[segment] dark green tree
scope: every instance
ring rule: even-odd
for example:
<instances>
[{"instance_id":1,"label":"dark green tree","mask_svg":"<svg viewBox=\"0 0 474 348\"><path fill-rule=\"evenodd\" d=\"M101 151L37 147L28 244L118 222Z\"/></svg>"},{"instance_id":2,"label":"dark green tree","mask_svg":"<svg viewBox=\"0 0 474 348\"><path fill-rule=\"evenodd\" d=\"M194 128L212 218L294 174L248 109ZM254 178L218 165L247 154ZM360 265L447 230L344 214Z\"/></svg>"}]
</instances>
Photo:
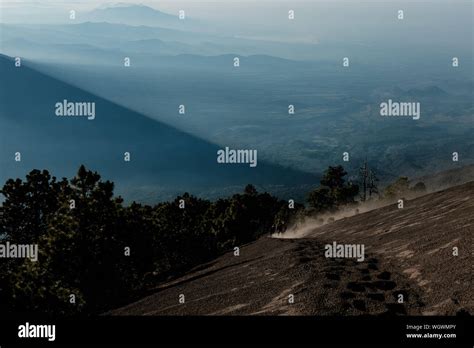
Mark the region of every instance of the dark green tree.
<instances>
[{"instance_id":1,"label":"dark green tree","mask_svg":"<svg viewBox=\"0 0 474 348\"><path fill-rule=\"evenodd\" d=\"M121 197L114 197L114 184L109 181L103 181L98 173L81 166L73 179L58 181L46 171L32 171L25 180L9 180L1 191L5 198L0 214L1 238L18 242L37 243L39 247L39 262L26 259L7 259L0 269L0 313L27 312L55 315L95 314L126 303L134 299L155 282L182 274L191 268L211 259L235 246L250 242L278 228L284 228L301 208L289 209L286 201L281 201L267 193L259 193L253 185L247 185L243 193L212 202L198 198L186 193L172 201L151 206L133 203L124 208Z\"/></svg>"},{"instance_id":2,"label":"dark green tree","mask_svg":"<svg viewBox=\"0 0 474 348\"><path fill-rule=\"evenodd\" d=\"M336 209L341 205L354 203L359 191L359 186L350 182L346 182L344 177L348 174L341 165L334 167L330 166L325 172L320 182L321 186L308 194L308 204L317 212L322 212Z\"/></svg>"},{"instance_id":3,"label":"dark green tree","mask_svg":"<svg viewBox=\"0 0 474 348\"><path fill-rule=\"evenodd\" d=\"M26 181L9 179L0 191L0 193L6 198L0 210L1 217L0 222L0 235L9 240L16 243L33 243L46 233L49 218L58 208L60 204L59 199L60 195L67 189L67 179L57 183L56 177L51 177L48 171L32 170L26 177Z\"/></svg>"}]
</instances>

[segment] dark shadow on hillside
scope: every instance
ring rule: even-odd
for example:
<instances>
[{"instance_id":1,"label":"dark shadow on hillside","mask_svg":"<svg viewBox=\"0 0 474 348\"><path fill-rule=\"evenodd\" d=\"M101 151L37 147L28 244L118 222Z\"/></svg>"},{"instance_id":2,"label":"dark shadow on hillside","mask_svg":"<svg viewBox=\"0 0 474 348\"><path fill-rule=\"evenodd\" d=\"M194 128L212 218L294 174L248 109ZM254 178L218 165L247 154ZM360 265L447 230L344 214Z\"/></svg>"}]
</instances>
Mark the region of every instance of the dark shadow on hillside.
<instances>
[{"instance_id":1,"label":"dark shadow on hillside","mask_svg":"<svg viewBox=\"0 0 474 348\"><path fill-rule=\"evenodd\" d=\"M0 152L0 183L9 178L22 177L33 168L46 168L59 176L72 176L81 163L116 182L118 187L144 187L146 192L176 188L178 192L186 190L194 192L207 188L216 189L252 183L263 187L275 185L294 186L316 182L313 175L259 161L256 168L250 168L248 164L229 165L217 163L217 151L221 147L147 117L41 73L26 66L15 68L12 58L0 56L0 73L3 81L0 97L0 128L2 132ZM56 117L55 104L64 100L75 102L96 102L96 118L90 121L85 117ZM13 161L15 152L22 152L22 162ZM124 152L131 152L131 162L124 162Z\"/></svg>"}]
</instances>

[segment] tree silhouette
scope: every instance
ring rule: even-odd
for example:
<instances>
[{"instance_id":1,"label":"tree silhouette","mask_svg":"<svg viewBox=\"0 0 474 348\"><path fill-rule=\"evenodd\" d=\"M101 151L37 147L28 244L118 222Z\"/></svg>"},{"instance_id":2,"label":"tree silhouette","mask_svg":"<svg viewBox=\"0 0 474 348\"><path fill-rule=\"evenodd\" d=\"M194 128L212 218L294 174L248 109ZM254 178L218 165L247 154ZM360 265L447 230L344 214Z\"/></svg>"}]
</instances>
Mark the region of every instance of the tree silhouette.
<instances>
[{"instance_id":1,"label":"tree silhouette","mask_svg":"<svg viewBox=\"0 0 474 348\"><path fill-rule=\"evenodd\" d=\"M359 174L361 186L361 201L367 201L367 192L370 199L373 194L378 194L378 189L377 185L378 179L375 173L368 165L366 159L363 164L359 170Z\"/></svg>"},{"instance_id":2,"label":"tree silhouette","mask_svg":"<svg viewBox=\"0 0 474 348\"><path fill-rule=\"evenodd\" d=\"M123 199L114 196L114 184L109 181L103 181L98 173L88 170L82 165L71 180L63 179L59 182L46 171L33 170L27 175L26 180L8 180L1 191L6 199L0 211L0 238L20 243L37 243L39 247L39 262L33 262L27 259L7 259L0 270L0 307L5 315L16 311L33 312L48 315L71 315L99 313L130 301L155 282L182 274L192 267L211 259L237 245L250 242L261 236L274 230L276 225L283 229L303 206L296 205L297 209L288 209L287 202L279 200L268 193L259 193L253 185L247 185L243 193L212 202L185 193L172 201L149 206L133 202L128 206L123 206Z\"/></svg>"},{"instance_id":3,"label":"tree silhouette","mask_svg":"<svg viewBox=\"0 0 474 348\"><path fill-rule=\"evenodd\" d=\"M37 241L39 237L46 232L48 223L48 217L59 208L59 196L66 190L67 184L66 178L62 182L57 182L55 177L51 177L48 171L32 170L26 177L26 181L9 179L0 191L0 194L4 195L5 201L0 209L1 214L0 227L0 235L4 235L6 239L16 243L31 243Z\"/></svg>"},{"instance_id":4,"label":"tree silhouette","mask_svg":"<svg viewBox=\"0 0 474 348\"><path fill-rule=\"evenodd\" d=\"M359 186L350 182L346 182L344 178L347 174L347 173L341 165L334 167L330 166L325 172L320 182L321 186L308 194L308 204L317 212L323 212L336 209L340 206L346 204L354 203L359 191Z\"/></svg>"}]
</instances>

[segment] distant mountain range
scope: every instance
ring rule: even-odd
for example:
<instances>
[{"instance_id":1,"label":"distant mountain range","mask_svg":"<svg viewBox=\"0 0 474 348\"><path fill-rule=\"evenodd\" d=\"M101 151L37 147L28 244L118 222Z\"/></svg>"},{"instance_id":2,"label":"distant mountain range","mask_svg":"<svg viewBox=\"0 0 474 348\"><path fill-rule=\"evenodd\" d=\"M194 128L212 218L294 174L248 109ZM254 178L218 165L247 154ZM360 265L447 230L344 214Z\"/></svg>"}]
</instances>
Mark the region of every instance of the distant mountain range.
<instances>
[{"instance_id":1,"label":"distant mountain range","mask_svg":"<svg viewBox=\"0 0 474 348\"><path fill-rule=\"evenodd\" d=\"M189 18L184 12L184 19L180 19L178 13L174 14L169 14L144 5L140 5L126 4L122 3L122 4L102 6L84 14L80 15L79 19L83 21L100 22L116 23L140 26L162 27L175 28L189 28L197 23L195 19Z\"/></svg>"},{"instance_id":2,"label":"distant mountain range","mask_svg":"<svg viewBox=\"0 0 474 348\"><path fill-rule=\"evenodd\" d=\"M469 56L463 57L462 64L453 69L443 47L422 48L424 52L352 42L336 42L312 44L272 42L225 36L224 32L207 33L191 27L192 18L180 21L177 14L167 14L146 6L120 4L98 8L88 13L78 13L77 21L59 24L0 24L0 50L5 55L22 58L25 67L14 70L11 62L5 63L5 81L13 80L5 94L4 117L14 112L16 103L25 116L37 114L32 109L51 115L51 104L58 96L71 99L79 92L107 103L106 111L113 105L131 119L146 119L150 124L143 133L160 125L191 137L210 146L231 144L259 149L262 160L281 166L319 175L330 165L341 164L354 176L366 158L384 185L401 175L416 177L473 163L474 143L472 136L472 71ZM379 105L388 99L401 102L412 101L421 103L421 120L380 117ZM152 201L160 192L181 190L186 180L178 179L181 173L170 177L169 185L160 185L152 174L138 185L129 185L141 198L145 193ZM215 181L210 177L192 187L194 192L217 196L234 192L240 185L229 172ZM64 120L62 127L78 122L89 130L77 130L85 138L98 131L99 118L88 125L79 120ZM38 134L50 126L51 130L44 138L46 142L57 136L58 121L54 118L36 126ZM278 190L286 192L308 180L273 180L270 172L268 183L286 183ZM149 163L141 162L140 179L158 171ZM121 141L111 135L100 143L114 147ZM177 105L186 104L186 117L177 117ZM53 85L66 93L52 93L47 79ZM454 150L460 153L459 163L450 160ZM350 56L350 67L342 67L342 59ZM342 153L350 152L350 161L342 163ZM103 173L118 176L120 167ZM131 67L124 68L124 57L131 58ZM238 70L232 64L237 55L241 61ZM31 127L25 127L33 139L38 136ZM122 132L121 127L127 128L128 122L117 124L117 132ZM296 106L294 116L288 113L289 104ZM153 149L153 136L143 140ZM204 179L206 166L197 166ZM42 92L45 98L29 99ZM14 173L24 175L26 168ZM22 75L21 85L16 79ZM80 154L70 159L81 159Z\"/></svg>"},{"instance_id":3,"label":"distant mountain range","mask_svg":"<svg viewBox=\"0 0 474 348\"><path fill-rule=\"evenodd\" d=\"M145 53L149 55L174 55L183 54L216 55L235 53L242 55L253 55L262 54L289 59L322 61L331 59L338 59L349 51L355 54L366 52L368 48L353 44L335 45L316 44L286 43L238 38L220 33L202 31L203 26L199 25L197 30L194 25L180 23L176 26L163 24L145 25L135 25L128 23L99 21L86 18L80 18L73 24L21 24L0 24L1 35L0 40L0 46L3 54L12 55L21 55L40 60L60 60L64 56L50 50L52 45L63 44L67 54L67 46L72 45L85 44L93 46L98 50L111 50L131 53L136 52ZM29 49L24 40L37 45L41 45L41 49ZM77 59L87 60L87 55L79 55ZM140 43L139 50L135 50L136 42Z\"/></svg>"}]
</instances>

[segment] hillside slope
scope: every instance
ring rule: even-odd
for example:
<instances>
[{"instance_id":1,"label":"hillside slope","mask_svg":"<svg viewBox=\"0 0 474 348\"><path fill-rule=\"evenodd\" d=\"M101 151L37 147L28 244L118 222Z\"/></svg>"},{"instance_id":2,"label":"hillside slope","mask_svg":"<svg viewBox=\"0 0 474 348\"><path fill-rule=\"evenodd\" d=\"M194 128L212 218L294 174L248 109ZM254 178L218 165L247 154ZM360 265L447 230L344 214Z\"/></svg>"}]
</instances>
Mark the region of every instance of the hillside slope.
<instances>
[{"instance_id":1,"label":"hillside slope","mask_svg":"<svg viewBox=\"0 0 474 348\"><path fill-rule=\"evenodd\" d=\"M363 243L366 247L366 251L381 255L389 267L400 271L416 282L424 294L423 298L426 305L423 314L453 314L459 308L464 308L470 312L474 312L474 293L472 289L473 271L474 197L474 181L448 189L429 194L411 201L406 201L403 209L398 209L396 204L335 222L314 230L306 237L349 243ZM459 256L453 256L453 247L458 247Z\"/></svg>"},{"instance_id":2,"label":"hillside slope","mask_svg":"<svg viewBox=\"0 0 474 348\"><path fill-rule=\"evenodd\" d=\"M447 190L434 193L406 202L403 210L393 205L348 218L314 229L303 239L280 239L265 237L241 248L239 257L230 252L214 261L196 268L181 278L161 284L148 296L139 301L108 313L112 315L290 315L360 315L364 314L399 315L412 315L427 314L452 315L474 311L472 284L472 234L474 226L474 181ZM362 263L352 259L332 259L324 257L324 244L333 242L342 243L365 243L366 258ZM452 246L459 247L459 256L452 256ZM178 301L181 293L185 296L185 304ZM400 293L404 298L404 303L397 303ZM290 295L294 295L294 303L289 303Z\"/></svg>"}]
</instances>

